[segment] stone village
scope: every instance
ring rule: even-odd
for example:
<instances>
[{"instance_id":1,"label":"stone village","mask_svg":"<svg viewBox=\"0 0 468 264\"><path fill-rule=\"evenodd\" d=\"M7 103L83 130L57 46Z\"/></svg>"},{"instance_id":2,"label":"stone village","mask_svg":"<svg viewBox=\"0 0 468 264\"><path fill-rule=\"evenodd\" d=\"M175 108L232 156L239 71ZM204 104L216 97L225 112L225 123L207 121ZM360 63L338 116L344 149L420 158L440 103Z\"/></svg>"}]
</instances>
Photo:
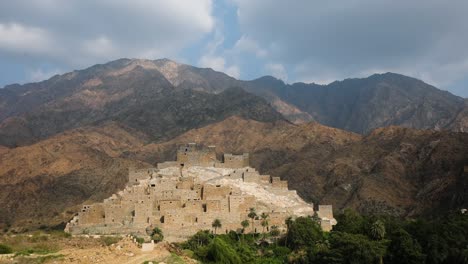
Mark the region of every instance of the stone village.
<instances>
[{"instance_id":1,"label":"stone village","mask_svg":"<svg viewBox=\"0 0 468 264\"><path fill-rule=\"evenodd\" d=\"M217 232L242 229L241 222L248 219L251 224L245 232L267 232L272 225L285 230L285 220L289 217L317 215L323 231L330 231L337 221L333 218L332 205L318 205L318 211L314 211L313 204L307 203L298 196L295 190L288 190L288 183L277 177L262 175L249 165L249 154L236 155L224 153L222 161L217 160L214 146L205 147L190 143L179 147L176 160L157 164L157 168L129 170L129 181L125 189L98 203L83 206L82 210L67 224L65 231L75 234L126 234L145 235L148 228L159 227L163 232L166 240L170 242L181 241L201 230L211 230L213 221L218 218L223 225ZM258 215L264 213L268 214L268 226L262 228L261 219L251 219L247 216L253 207Z\"/></svg>"}]
</instances>

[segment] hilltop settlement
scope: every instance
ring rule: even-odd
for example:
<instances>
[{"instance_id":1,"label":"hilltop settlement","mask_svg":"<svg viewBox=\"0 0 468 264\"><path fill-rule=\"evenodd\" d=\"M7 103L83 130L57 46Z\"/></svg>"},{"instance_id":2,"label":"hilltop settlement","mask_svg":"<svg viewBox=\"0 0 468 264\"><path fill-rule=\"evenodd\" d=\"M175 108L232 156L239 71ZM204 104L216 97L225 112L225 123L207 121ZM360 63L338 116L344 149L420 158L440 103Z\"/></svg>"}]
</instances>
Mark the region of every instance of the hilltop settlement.
<instances>
[{"instance_id":1,"label":"hilltop settlement","mask_svg":"<svg viewBox=\"0 0 468 264\"><path fill-rule=\"evenodd\" d=\"M192 143L178 147L176 161L170 161L157 164L156 168L129 170L129 180L125 189L98 203L83 206L82 210L67 224L65 231L74 234L123 234L146 235L148 230L158 227L163 231L166 241L183 241L200 230L212 229L212 223L217 219L221 224L218 232L225 232L242 229L241 222L247 220L250 224L247 232L268 232L273 225L285 231L286 227L285 220L291 217L306 216L315 216L324 231L330 231L335 223L331 205L319 205L317 211L314 210L314 205L306 202L298 196L295 190L289 190L287 181L268 175L262 175L249 165L249 153L240 155L224 154L221 161L217 159L214 145L205 147ZM258 215L268 216L267 224L259 217L252 217L253 210Z\"/></svg>"}]
</instances>

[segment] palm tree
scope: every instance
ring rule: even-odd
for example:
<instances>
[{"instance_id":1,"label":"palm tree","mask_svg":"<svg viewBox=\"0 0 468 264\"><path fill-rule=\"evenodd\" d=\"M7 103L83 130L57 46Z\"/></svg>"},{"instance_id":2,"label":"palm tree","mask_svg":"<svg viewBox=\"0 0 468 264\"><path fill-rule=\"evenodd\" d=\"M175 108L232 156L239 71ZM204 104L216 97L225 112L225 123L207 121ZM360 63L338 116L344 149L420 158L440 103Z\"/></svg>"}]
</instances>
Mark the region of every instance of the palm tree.
<instances>
[{"instance_id":1,"label":"palm tree","mask_svg":"<svg viewBox=\"0 0 468 264\"><path fill-rule=\"evenodd\" d=\"M153 242L159 243L157 242L161 242L164 238L164 237L163 233L161 229L157 227L155 227L152 231L151 235L151 239L155 241Z\"/></svg>"},{"instance_id":2,"label":"palm tree","mask_svg":"<svg viewBox=\"0 0 468 264\"><path fill-rule=\"evenodd\" d=\"M286 229L287 227L286 234L286 239L285 244L288 245L288 243L287 239L289 235L289 233L290 227L293 221L291 216L285 219L285 221Z\"/></svg>"},{"instance_id":3,"label":"palm tree","mask_svg":"<svg viewBox=\"0 0 468 264\"><path fill-rule=\"evenodd\" d=\"M385 228L385 224L380 220L378 220L371 224L370 229L370 233L373 239L378 240L382 240L385 236L386 231Z\"/></svg>"},{"instance_id":4,"label":"palm tree","mask_svg":"<svg viewBox=\"0 0 468 264\"><path fill-rule=\"evenodd\" d=\"M386 231L385 228L385 224L380 220L376 220L375 222L371 224L370 229L370 234L374 240L382 240L385 236ZM383 263L383 256L380 256L379 258L379 262L382 263Z\"/></svg>"},{"instance_id":5,"label":"palm tree","mask_svg":"<svg viewBox=\"0 0 468 264\"><path fill-rule=\"evenodd\" d=\"M243 241L244 239L245 229L250 225L248 220L243 220L241 223L242 228L243 226L242 232Z\"/></svg>"},{"instance_id":6,"label":"palm tree","mask_svg":"<svg viewBox=\"0 0 468 264\"><path fill-rule=\"evenodd\" d=\"M280 230L279 230L278 226L275 225L271 227L270 234L274 239L275 240L275 244L277 244L277 238L280 234Z\"/></svg>"},{"instance_id":7,"label":"palm tree","mask_svg":"<svg viewBox=\"0 0 468 264\"><path fill-rule=\"evenodd\" d=\"M219 229L222 225L220 220L219 219L215 219L212 224L212 227L214 228L214 232L216 236L217 230L218 227Z\"/></svg>"},{"instance_id":8,"label":"palm tree","mask_svg":"<svg viewBox=\"0 0 468 264\"><path fill-rule=\"evenodd\" d=\"M268 223L268 219L269 215L263 212L261 215L262 220L261 223L263 229L262 231L265 239L265 227L268 227L269 221Z\"/></svg>"},{"instance_id":9,"label":"palm tree","mask_svg":"<svg viewBox=\"0 0 468 264\"><path fill-rule=\"evenodd\" d=\"M250 210L248 216L248 217L252 219L252 230L254 233L254 220L257 216L255 209L256 208L250 208Z\"/></svg>"}]
</instances>

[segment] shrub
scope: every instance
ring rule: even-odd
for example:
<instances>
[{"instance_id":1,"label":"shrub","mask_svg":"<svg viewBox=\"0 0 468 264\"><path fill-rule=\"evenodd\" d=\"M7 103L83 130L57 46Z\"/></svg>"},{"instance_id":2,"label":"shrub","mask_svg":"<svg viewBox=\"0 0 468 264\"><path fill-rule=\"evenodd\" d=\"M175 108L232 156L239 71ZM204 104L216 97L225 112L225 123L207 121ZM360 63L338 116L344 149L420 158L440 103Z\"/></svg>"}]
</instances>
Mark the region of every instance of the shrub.
<instances>
[{"instance_id":1,"label":"shrub","mask_svg":"<svg viewBox=\"0 0 468 264\"><path fill-rule=\"evenodd\" d=\"M152 231L151 235L151 239L154 240L155 243L160 242L164 239L164 236L161 229L157 227L155 227Z\"/></svg>"},{"instance_id":2,"label":"shrub","mask_svg":"<svg viewBox=\"0 0 468 264\"><path fill-rule=\"evenodd\" d=\"M52 236L62 238L70 238L73 236L69 233L65 232L62 230L53 230L55 231L51 231L50 234Z\"/></svg>"},{"instance_id":3,"label":"shrub","mask_svg":"<svg viewBox=\"0 0 468 264\"><path fill-rule=\"evenodd\" d=\"M0 244L0 254L8 254L12 253L12 249L8 246L3 244Z\"/></svg>"},{"instance_id":4,"label":"shrub","mask_svg":"<svg viewBox=\"0 0 468 264\"><path fill-rule=\"evenodd\" d=\"M228 244L220 238L217 237L213 239L213 240L209 247L207 254L207 259L216 263L237 264L243 263L242 262L239 256L235 250Z\"/></svg>"},{"instance_id":5,"label":"shrub","mask_svg":"<svg viewBox=\"0 0 468 264\"><path fill-rule=\"evenodd\" d=\"M141 244L145 242L145 239L140 237L135 237L137 243Z\"/></svg>"},{"instance_id":6,"label":"shrub","mask_svg":"<svg viewBox=\"0 0 468 264\"><path fill-rule=\"evenodd\" d=\"M300 249L300 248L313 246L318 241L323 240L323 234L320 226L318 223L307 217L299 217L294 221L290 223L289 229L287 235L288 246L292 247L294 249Z\"/></svg>"},{"instance_id":7,"label":"shrub","mask_svg":"<svg viewBox=\"0 0 468 264\"><path fill-rule=\"evenodd\" d=\"M109 246L118 242L122 239L121 237L109 236L105 236L100 238L102 244L108 246Z\"/></svg>"}]
</instances>

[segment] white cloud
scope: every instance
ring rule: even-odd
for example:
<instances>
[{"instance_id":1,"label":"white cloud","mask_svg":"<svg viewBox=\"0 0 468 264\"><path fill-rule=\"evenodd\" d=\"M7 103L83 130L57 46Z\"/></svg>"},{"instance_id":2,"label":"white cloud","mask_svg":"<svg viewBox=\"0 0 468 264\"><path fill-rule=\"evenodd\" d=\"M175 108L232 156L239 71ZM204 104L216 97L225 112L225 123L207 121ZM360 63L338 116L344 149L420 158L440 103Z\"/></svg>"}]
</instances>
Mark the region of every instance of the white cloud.
<instances>
[{"instance_id":1,"label":"white cloud","mask_svg":"<svg viewBox=\"0 0 468 264\"><path fill-rule=\"evenodd\" d=\"M58 69L54 69L52 70L46 71L40 68L30 72L29 80L27 81L35 82L42 81L48 79L53 76L58 74L62 73L62 71Z\"/></svg>"},{"instance_id":2,"label":"white cloud","mask_svg":"<svg viewBox=\"0 0 468 264\"><path fill-rule=\"evenodd\" d=\"M204 55L199 59L198 64L200 67L211 68L217 71L225 72L227 74L235 78L239 78L240 76L240 70L238 66L234 65L232 65L228 67L226 67L226 63L224 58L220 56L210 55Z\"/></svg>"},{"instance_id":3,"label":"white cloud","mask_svg":"<svg viewBox=\"0 0 468 264\"><path fill-rule=\"evenodd\" d=\"M264 50L268 60L290 66L290 78L296 80L314 79L321 82L358 76L364 72L370 72L375 69L390 70L420 78L424 80L445 86L467 76L468 44L468 17L466 13L468 9L468 1L460 0L447 1L429 0L406 1L402 0L386 1L364 0L343 1L335 0L324 1L314 0L281 1L263 0L255 1L245 0L233 0L238 9L238 18L242 34L249 37L239 40L238 47L255 54L255 50Z\"/></svg>"},{"instance_id":4,"label":"white cloud","mask_svg":"<svg viewBox=\"0 0 468 264\"><path fill-rule=\"evenodd\" d=\"M100 36L94 39L84 41L82 47L84 54L92 57L99 58L111 58L117 54L118 54L118 51L110 39L105 36Z\"/></svg>"},{"instance_id":5,"label":"white cloud","mask_svg":"<svg viewBox=\"0 0 468 264\"><path fill-rule=\"evenodd\" d=\"M267 51L259 46L257 42L246 36L241 36L241 38L236 42L234 46L233 51L238 52L247 52L255 54L258 57L262 58L267 56Z\"/></svg>"},{"instance_id":6,"label":"white cloud","mask_svg":"<svg viewBox=\"0 0 468 264\"><path fill-rule=\"evenodd\" d=\"M36 27L30 27L15 23L0 24L0 48L11 52L37 54L48 53L55 48L55 46L51 39L53 39L49 32L43 29Z\"/></svg>"},{"instance_id":7,"label":"white cloud","mask_svg":"<svg viewBox=\"0 0 468 264\"><path fill-rule=\"evenodd\" d=\"M285 68L282 64L276 63L268 63L265 65L265 69L267 73L273 76L286 82L288 78L287 72Z\"/></svg>"},{"instance_id":8,"label":"white cloud","mask_svg":"<svg viewBox=\"0 0 468 264\"><path fill-rule=\"evenodd\" d=\"M225 67L225 62L224 58L217 56L209 55L205 55L201 57L198 63L199 66L207 68L211 68L217 71L224 71Z\"/></svg>"},{"instance_id":9,"label":"white cloud","mask_svg":"<svg viewBox=\"0 0 468 264\"><path fill-rule=\"evenodd\" d=\"M198 66L207 68L211 68L217 71L223 72L235 78L240 78L240 68L236 65L231 65L227 66L226 60L227 52L223 49L223 45L225 40L224 35L224 25L221 20L217 19L215 25L214 31L212 35L212 39L206 43L204 55L201 56L198 61Z\"/></svg>"},{"instance_id":10,"label":"white cloud","mask_svg":"<svg viewBox=\"0 0 468 264\"><path fill-rule=\"evenodd\" d=\"M212 0L135 0L131 1L117 0L88 1L76 0L63 1L59 0L15 0L15 1L0 1L0 49L0 53L6 53L12 58L12 51L20 55L27 54L33 54L40 57L36 60L45 61L51 60L72 68L87 66L94 63L104 63L103 59L111 59L125 57L137 57L154 55L166 57L175 57L186 47L212 31L214 27L214 18L212 12Z\"/></svg>"},{"instance_id":11,"label":"white cloud","mask_svg":"<svg viewBox=\"0 0 468 264\"><path fill-rule=\"evenodd\" d=\"M237 66L233 65L233 66L228 67L225 72L232 77L237 78L237 79L240 78L240 68Z\"/></svg>"}]
</instances>

